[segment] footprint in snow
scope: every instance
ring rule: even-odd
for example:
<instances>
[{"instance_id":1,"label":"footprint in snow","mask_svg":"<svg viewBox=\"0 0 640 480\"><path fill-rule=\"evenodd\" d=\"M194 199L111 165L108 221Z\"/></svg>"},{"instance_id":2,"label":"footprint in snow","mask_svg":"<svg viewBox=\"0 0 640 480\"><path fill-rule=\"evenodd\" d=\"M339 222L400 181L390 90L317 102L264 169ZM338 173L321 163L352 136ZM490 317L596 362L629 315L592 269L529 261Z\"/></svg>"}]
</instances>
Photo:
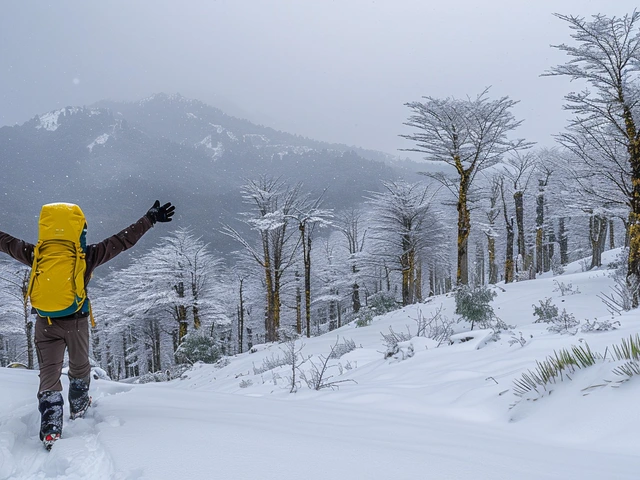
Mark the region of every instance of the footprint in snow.
<instances>
[{"instance_id":1,"label":"footprint in snow","mask_svg":"<svg viewBox=\"0 0 640 480\"><path fill-rule=\"evenodd\" d=\"M126 474L116 471L113 461L100 442L98 435L103 428L113 428L121 425L121 420L114 416L102 417L98 411L101 398L128 392L133 387L118 385L106 385L101 382L101 386L92 392L93 399L92 406L82 419L70 420L68 406L65 404L63 435L49 453L44 449L39 439L40 416L35 402L16 409L0 420L0 480L10 480L65 479L127 480L141 477L141 472Z\"/></svg>"}]
</instances>

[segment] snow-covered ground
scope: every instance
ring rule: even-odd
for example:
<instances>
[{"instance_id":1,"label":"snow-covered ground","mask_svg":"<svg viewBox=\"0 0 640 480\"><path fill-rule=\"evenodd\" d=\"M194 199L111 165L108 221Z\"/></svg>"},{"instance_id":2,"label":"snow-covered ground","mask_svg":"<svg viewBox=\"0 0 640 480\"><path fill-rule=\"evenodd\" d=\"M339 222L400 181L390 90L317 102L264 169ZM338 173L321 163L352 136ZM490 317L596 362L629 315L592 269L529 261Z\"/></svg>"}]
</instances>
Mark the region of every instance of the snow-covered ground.
<instances>
[{"instance_id":1,"label":"snow-covered ground","mask_svg":"<svg viewBox=\"0 0 640 480\"><path fill-rule=\"evenodd\" d=\"M611 281L606 270L582 272L576 263L562 276L499 286L493 305L496 314L515 329L488 343L483 332L466 342L438 346L429 339L415 338L410 342L415 354L403 360L401 355L385 359L382 333L416 331L418 316L429 317L441 306L443 315L454 318L454 298L437 297L428 302L375 318L371 325L358 328L351 324L320 337L296 341L295 347L301 357L311 357L299 368L308 376L337 342L353 341L357 348L329 362L329 382L346 380L333 389L311 390L304 381L297 383L297 393L291 393L291 365L259 372L285 356L286 344L259 346L252 352L234 357L222 368L199 364L179 380L142 386L95 379L90 390L95 402L85 419L66 422L62 439L47 453L38 440L39 417L36 403L37 371L0 369L0 480L9 479L295 479L536 479L640 479L640 419L636 411L640 395L640 376L625 382L611 371L617 364L607 361L572 374L570 379L551 386L551 393L520 401L513 391L513 381L558 349L588 343L592 351L602 352L639 331L640 317L636 310L613 318L597 295L610 292ZM534 323L533 305L548 297L580 320L620 321L616 330L565 335L549 333L546 324ZM557 283L571 284L575 294L562 296ZM604 259L612 259L615 252L609 252Z\"/></svg>"}]
</instances>

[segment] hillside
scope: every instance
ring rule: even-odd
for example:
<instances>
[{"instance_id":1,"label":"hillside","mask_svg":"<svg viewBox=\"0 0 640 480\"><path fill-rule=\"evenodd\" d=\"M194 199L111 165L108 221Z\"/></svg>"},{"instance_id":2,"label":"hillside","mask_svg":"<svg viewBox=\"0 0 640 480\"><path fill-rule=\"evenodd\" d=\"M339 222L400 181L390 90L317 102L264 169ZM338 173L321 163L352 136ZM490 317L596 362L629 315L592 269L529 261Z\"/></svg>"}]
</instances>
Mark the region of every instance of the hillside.
<instances>
[{"instance_id":1,"label":"hillside","mask_svg":"<svg viewBox=\"0 0 640 480\"><path fill-rule=\"evenodd\" d=\"M145 213L156 198L176 204L177 210L174 225L192 227L195 233L204 237L217 252L226 253L236 247L218 232L222 223L235 223L239 213L247 209L242 203L240 186L260 175L279 177L292 184L302 182L304 191L319 196L326 188L325 207L338 209L353 206L361 202L366 192L379 190L383 181L403 177L418 178L404 163L394 166L387 154L320 142L280 132L233 117L212 106L176 95L158 94L138 102L128 103L103 102L91 107L68 107L36 116L22 125L0 128L0 188L3 193L3 207L0 211L0 229L35 242L36 220L41 205L57 201L78 203L89 219L89 242L99 241L125 227Z\"/></svg>"},{"instance_id":2,"label":"hillside","mask_svg":"<svg viewBox=\"0 0 640 480\"><path fill-rule=\"evenodd\" d=\"M356 348L328 362L330 382L342 382L316 392L299 380L296 393L290 393L291 366L272 367L285 356L286 344L257 345L252 352L229 358L222 365L196 365L177 381L139 385L95 379L91 391L96 403L88 418L67 423L62 438L49 454L43 450L37 438L36 372L0 370L0 479L65 478L119 479L228 478L240 479L413 478L450 479L635 479L640 458L636 428L640 425L634 413L640 391L640 378L616 375L610 354L592 367L580 369L533 395L515 396L514 381L555 351L575 345L585 345L602 354L637 332L640 321L637 310L613 318L598 296L613 284L607 269L582 272L578 262L569 266L563 275L496 287L497 296L491 304L499 318L514 327L491 340L488 331L470 332L458 323L454 344L416 336L416 318L429 318L439 309L449 318L454 317L454 299L446 295L378 317L368 326L347 325L328 334L294 343L299 356L309 357L299 370L309 378L336 343L352 342ZM617 322L614 330L563 335L549 332L545 323L534 323L533 306L546 297L581 321ZM385 343L382 335L392 330L412 334L396 354L384 359ZM614 261L617 250L605 253L605 262ZM562 295L558 285L571 288Z\"/></svg>"}]
</instances>

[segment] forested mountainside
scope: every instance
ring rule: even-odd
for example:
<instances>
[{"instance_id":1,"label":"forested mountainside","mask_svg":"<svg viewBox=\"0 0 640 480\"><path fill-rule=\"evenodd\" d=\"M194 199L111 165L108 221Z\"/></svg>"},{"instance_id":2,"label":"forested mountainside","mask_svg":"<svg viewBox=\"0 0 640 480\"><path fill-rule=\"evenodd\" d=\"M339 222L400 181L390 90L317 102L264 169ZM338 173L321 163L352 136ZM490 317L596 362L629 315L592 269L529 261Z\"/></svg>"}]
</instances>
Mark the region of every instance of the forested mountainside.
<instances>
[{"instance_id":1,"label":"forested mountainside","mask_svg":"<svg viewBox=\"0 0 640 480\"><path fill-rule=\"evenodd\" d=\"M233 221L246 207L242 204L241 187L247 180L262 175L279 177L292 184L302 182L303 190L315 195L324 194L324 206L337 209L358 204L367 192L380 190L381 181L416 176L406 162L395 165L387 154L325 143L278 131L227 115L217 108L177 95L158 94L138 102L122 103L104 101L90 107L69 107L36 116L22 125L0 128L0 180L4 207L0 213L0 229L35 242L37 215L42 204L60 201L80 204L89 220L89 241L96 241L121 229L141 216L156 198L173 202L178 206L177 223L181 226L190 226L216 250L225 253L236 247L218 232L221 224Z\"/></svg>"}]
</instances>

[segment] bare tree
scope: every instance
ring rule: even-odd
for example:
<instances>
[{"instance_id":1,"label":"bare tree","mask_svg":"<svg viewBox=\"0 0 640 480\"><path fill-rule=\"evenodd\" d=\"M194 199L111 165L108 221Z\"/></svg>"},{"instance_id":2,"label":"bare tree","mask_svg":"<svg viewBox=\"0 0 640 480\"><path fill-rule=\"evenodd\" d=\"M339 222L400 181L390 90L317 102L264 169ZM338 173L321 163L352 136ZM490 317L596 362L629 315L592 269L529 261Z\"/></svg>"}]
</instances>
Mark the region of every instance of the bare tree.
<instances>
[{"instance_id":1,"label":"bare tree","mask_svg":"<svg viewBox=\"0 0 640 480\"><path fill-rule=\"evenodd\" d=\"M580 92L572 92L565 96L565 109L575 115L563 134L559 135L559 141L602 175L602 179L619 189L624 196L628 207L629 261L627 275L627 281L630 287L640 276L640 108L640 32L637 25L640 18L640 12L635 11L631 14L620 18L595 15L590 22L581 17L556 14L558 18L568 23L577 46L562 44L553 46L571 57L567 63L553 68L544 74L548 76L567 76L571 79L585 82L594 92L586 88ZM639 299L636 291L633 300L633 306L638 307Z\"/></svg>"},{"instance_id":2,"label":"bare tree","mask_svg":"<svg viewBox=\"0 0 640 480\"><path fill-rule=\"evenodd\" d=\"M468 197L477 173L501 161L506 153L528 148L532 145L522 139L510 140L506 136L522 123L516 120L510 110L518 103L505 96L496 100L490 100L486 89L474 99L459 100L454 98L439 99L424 96L425 102L412 102L406 104L413 113L405 124L418 130L416 133L401 136L416 143L416 148L404 150L426 153L426 160L446 163L454 168L458 176L457 191L453 192L457 200L458 220L457 246L458 262L456 279L458 284L468 284L468 241L471 225ZM432 176L440 181L443 176Z\"/></svg>"}]
</instances>

